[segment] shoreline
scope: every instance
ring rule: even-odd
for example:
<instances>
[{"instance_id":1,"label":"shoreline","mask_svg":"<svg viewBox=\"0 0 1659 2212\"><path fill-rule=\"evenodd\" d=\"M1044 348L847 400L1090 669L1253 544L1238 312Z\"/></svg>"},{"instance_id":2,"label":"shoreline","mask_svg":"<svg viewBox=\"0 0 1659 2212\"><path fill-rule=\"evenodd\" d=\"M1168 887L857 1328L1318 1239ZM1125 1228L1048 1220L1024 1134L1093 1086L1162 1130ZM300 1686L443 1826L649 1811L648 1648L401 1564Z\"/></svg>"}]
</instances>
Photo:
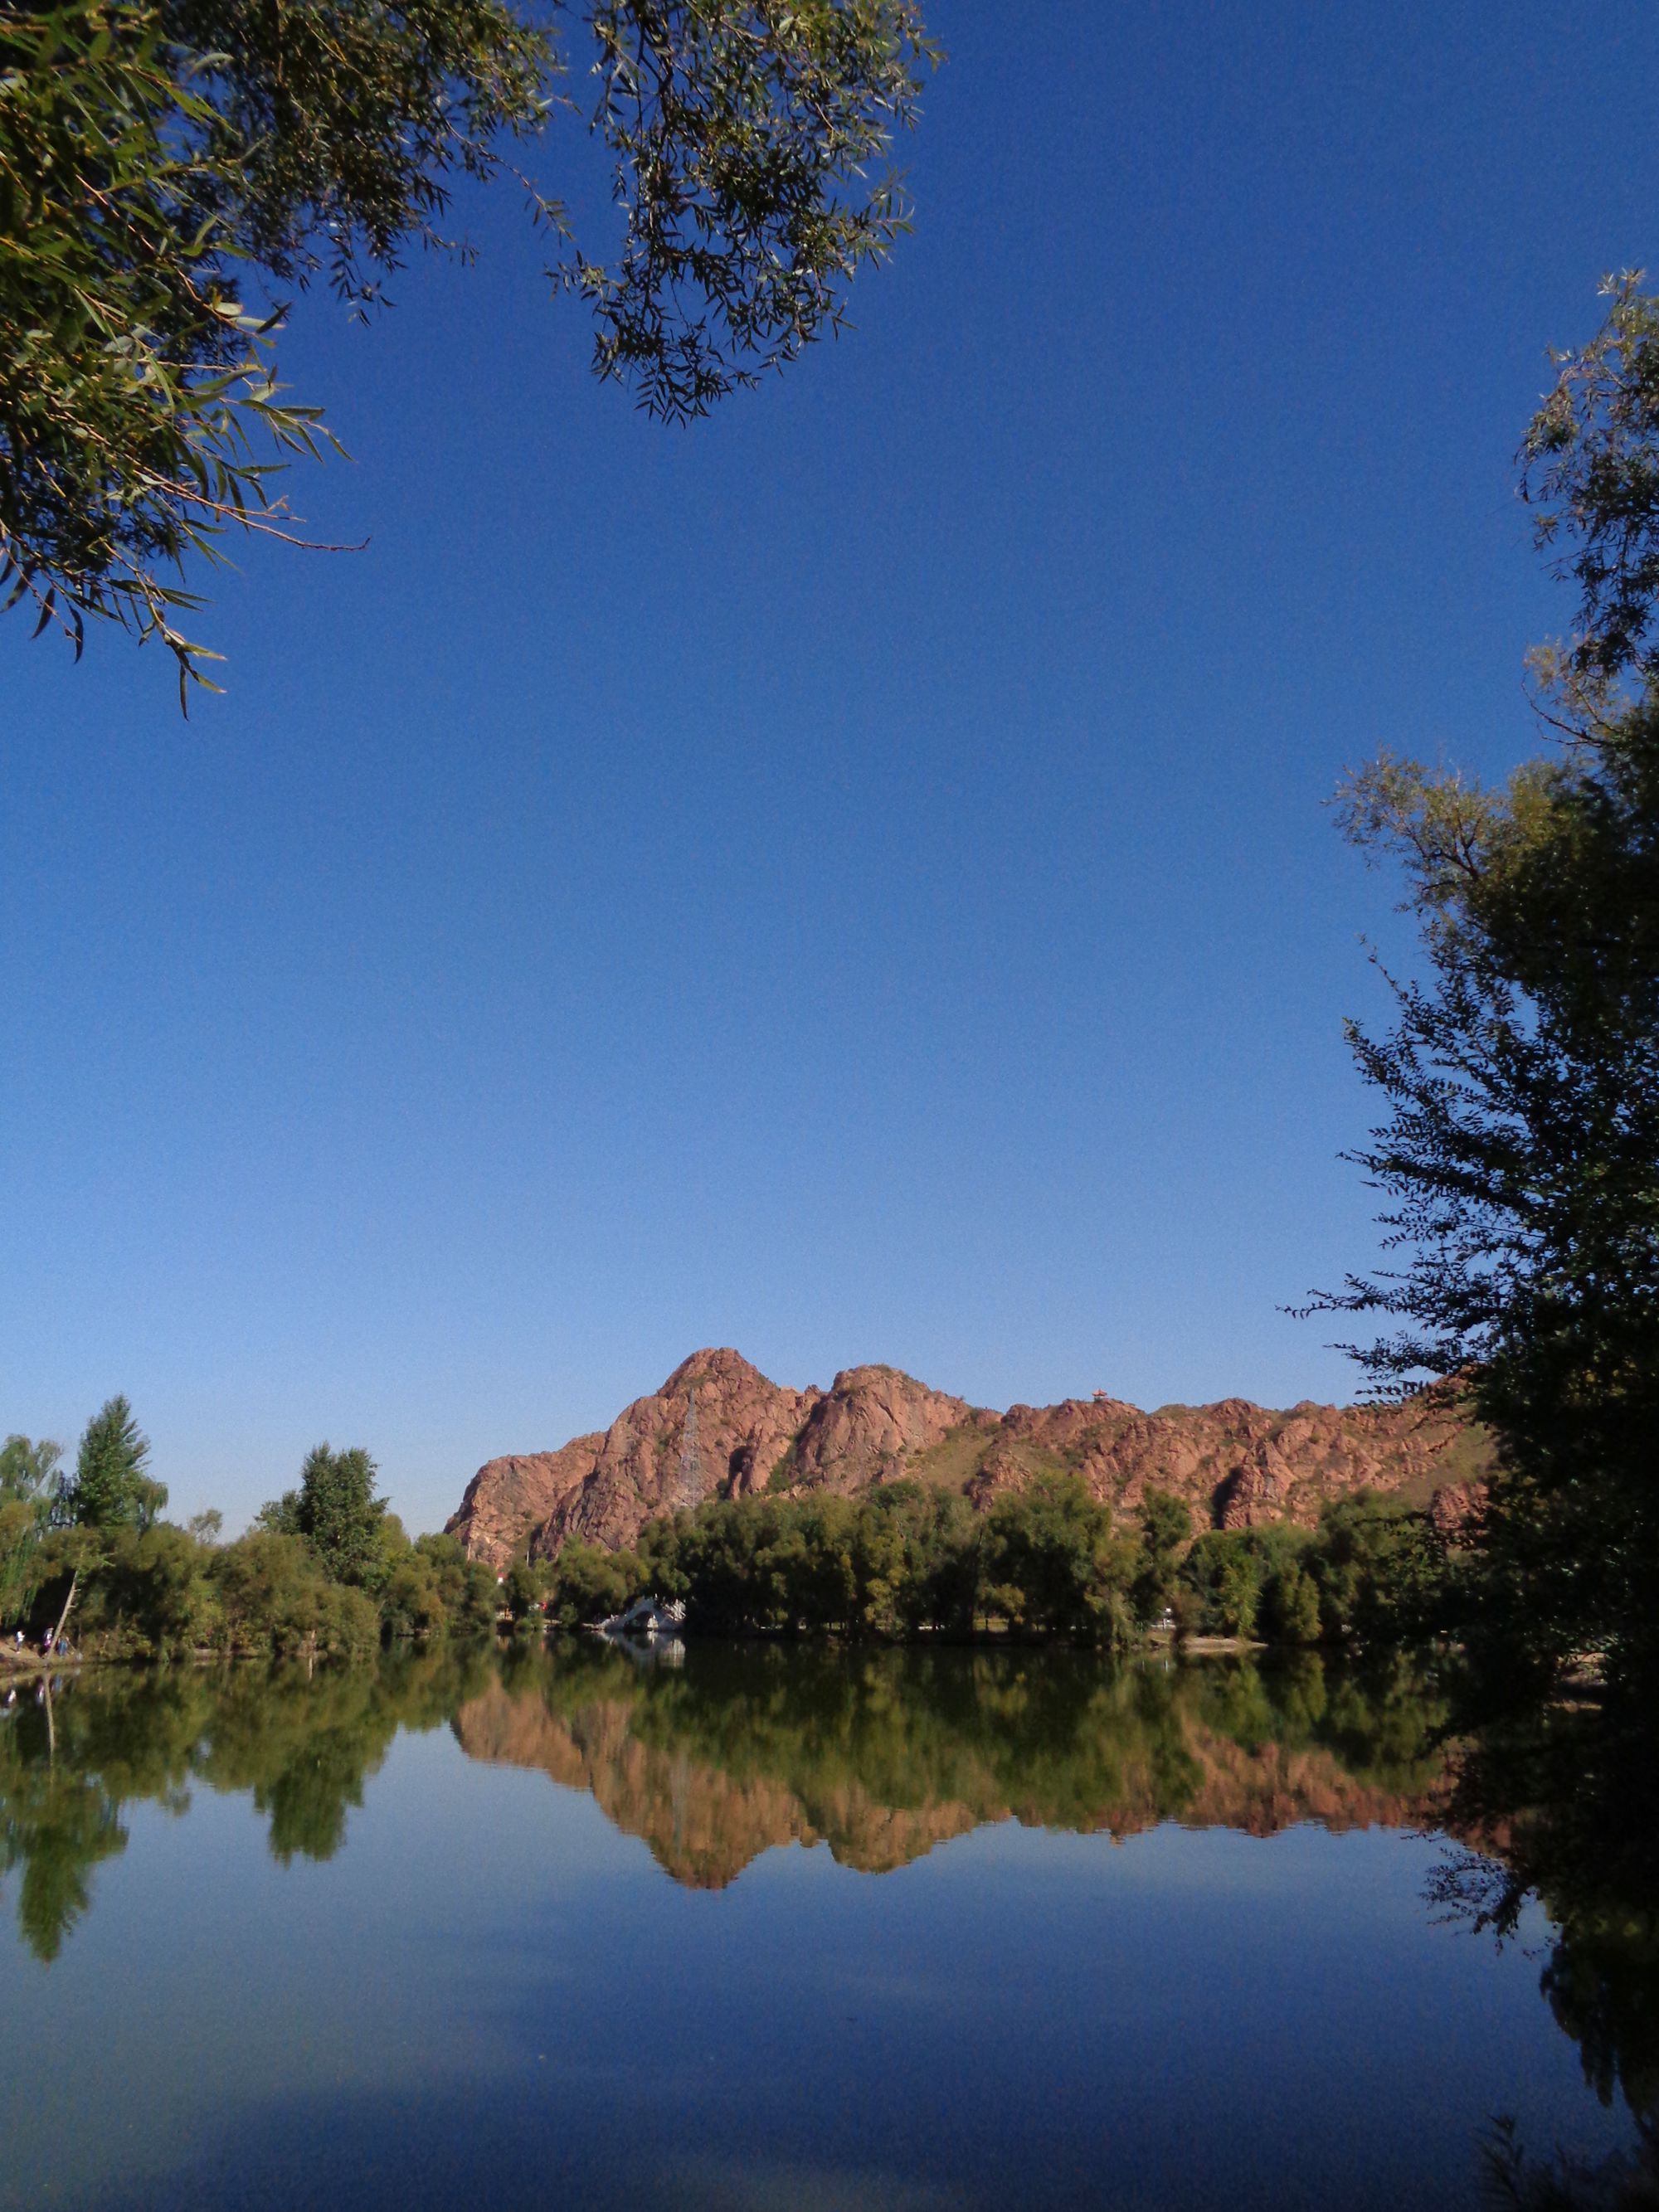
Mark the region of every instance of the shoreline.
<instances>
[{"instance_id":1,"label":"shoreline","mask_svg":"<svg viewBox=\"0 0 1659 2212\"><path fill-rule=\"evenodd\" d=\"M10 1674L24 1677L36 1677L78 1669L87 1662L80 1654L46 1656L26 1648L21 1651L14 1648L10 1650L0 1649L0 1680Z\"/></svg>"}]
</instances>

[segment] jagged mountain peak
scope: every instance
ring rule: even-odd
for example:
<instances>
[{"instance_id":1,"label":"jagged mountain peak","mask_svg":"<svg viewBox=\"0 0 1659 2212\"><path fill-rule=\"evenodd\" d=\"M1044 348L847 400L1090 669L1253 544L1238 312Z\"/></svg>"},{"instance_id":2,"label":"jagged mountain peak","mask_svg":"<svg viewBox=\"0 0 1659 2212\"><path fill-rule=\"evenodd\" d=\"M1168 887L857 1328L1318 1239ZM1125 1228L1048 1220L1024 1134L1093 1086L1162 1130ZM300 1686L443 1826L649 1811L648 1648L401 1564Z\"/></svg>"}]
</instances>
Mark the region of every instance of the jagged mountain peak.
<instances>
[{"instance_id":1,"label":"jagged mountain peak","mask_svg":"<svg viewBox=\"0 0 1659 2212\"><path fill-rule=\"evenodd\" d=\"M650 1518L716 1498L824 1491L844 1495L902 1478L963 1492L978 1506L1045 1472L1074 1471L1097 1496L1132 1515L1154 1486L1185 1498L1198 1526L1245 1526L1280 1519L1312 1522L1327 1500L1369 1486L1426 1504L1440 1491L1479 1479L1490 1458L1485 1438L1435 1404L1338 1407L1305 1401L1286 1413L1234 1397L1207 1406L1168 1406L1152 1414L1101 1394L1041 1407L1020 1403L1000 1413L933 1389L896 1367L873 1362L842 1370L828 1389L777 1385L732 1347L707 1347L682 1360L659 1389L626 1407L606 1431L576 1437L556 1449L503 1455L479 1468L448 1526L473 1554L503 1568L515 1555L552 1556L573 1536L613 1548L632 1543Z\"/></svg>"}]
</instances>

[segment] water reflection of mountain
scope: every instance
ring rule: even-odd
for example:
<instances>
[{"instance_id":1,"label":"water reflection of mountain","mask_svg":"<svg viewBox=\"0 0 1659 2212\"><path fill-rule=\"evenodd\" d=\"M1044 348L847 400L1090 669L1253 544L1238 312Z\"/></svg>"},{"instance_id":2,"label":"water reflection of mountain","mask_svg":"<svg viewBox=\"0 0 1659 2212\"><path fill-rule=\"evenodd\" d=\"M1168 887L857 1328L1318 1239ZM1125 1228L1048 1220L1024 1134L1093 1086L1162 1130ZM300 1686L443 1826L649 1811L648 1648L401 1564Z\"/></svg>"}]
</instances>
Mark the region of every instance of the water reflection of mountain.
<instances>
[{"instance_id":1,"label":"water reflection of mountain","mask_svg":"<svg viewBox=\"0 0 1659 2212\"><path fill-rule=\"evenodd\" d=\"M692 1645L681 1668L659 1668L581 1638L550 1650L437 1648L349 1670L111 1669L0 1694L0 1897L34 1956L50 1963L96 1902L100 1866L126 1850L128 1808L143 1802L181 1814L199 1789L250 1799L278 1862L332 1857L398 1730L450 1729L469 1756L535 1769L592 1796L617 1829L641 1838L676 1881L720 1888L775 1844L823 1842L843 1864L877 1873L900 1868L982 1823L1010 1821L1122 1838L1167 1820L1271 1834L1291 1824L1437 1826L1454 1837L1427 1905L1501 1937L1516 1930L1526 1899L1540 1899L1553 1925L1540 1961L1540 1988L1604 2101L1627 2100L1640 2129L1638 2154L1584 2175L1568 2172L1519 2120L1500 2201L1539 2207L1659 2203L1659 1683L1595 1701L1463 1723L1443 1764L1450 1711L1434 1685L1403 1665L1364 1675L1310 1655L1272 1668L1242 1661L1115 1668L1097 1656L1054 1651Z\"/></svg>"},{"instance_id":2,"label":"water reflection of mountain","mask_svg":"<svg viewBox=\"0 0 1659 2212\"><path fill-rule=\"evenodd\" d=\"M642 1838L673 1879L696 1887L722 1887L774 1845L825 1842L837 1861L868 1872L887 1872L979 1826L1004 1820L1127 1838L1164 1820L1234 1827L1259 1837L1309 1820L1331 1828L1419 1825L1432 1814L1441 1768L1431 1741L1445 1715L1440 1702L1403 1671L1362 1681L1310 1656L1270 1671L1243 1662L1112 1668L1077 1653L885 1650L865 1655L800 1647L697 1646L683 1670L641 1671L605 1648L580 1645L549 1656L527 1654L457 1710L453 1731L471 1757L542 1770L563 1786L588 1791L618 1829Z\"/></svg>"}]
</instances>

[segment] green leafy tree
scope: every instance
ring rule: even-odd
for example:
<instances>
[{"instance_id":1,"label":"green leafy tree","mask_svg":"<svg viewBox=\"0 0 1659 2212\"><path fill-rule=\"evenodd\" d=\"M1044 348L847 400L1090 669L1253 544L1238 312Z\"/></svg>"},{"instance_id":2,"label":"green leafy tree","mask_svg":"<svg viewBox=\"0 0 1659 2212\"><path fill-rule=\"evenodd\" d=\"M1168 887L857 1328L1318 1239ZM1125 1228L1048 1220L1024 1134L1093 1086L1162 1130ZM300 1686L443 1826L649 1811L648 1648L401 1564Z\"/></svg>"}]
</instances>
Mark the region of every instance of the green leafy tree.
<instances>
[{"instance_id":1,"label":"green leafy tree","mask_svg":"<svg viewBox=\"0 0 1659 2212\"><path fill-rule=\"evenodd\" d=\"M1659 607L1659 299L1643 292L1640 270L1605 278L1601 294L1611 302L1602 325L1586 348L1557 356L1558 380L1528 428L1522 448L1524 495L1537 509L1537 542L1558 555L1557 573L1575 581L1580 592L1579 626L1569 645L1537 656L1546 672L1564 669L1589 698L1629 675L1644 687L1659 677L1659 640L1654 634L1656 607Z\"/></svg>"},{"instance_id":2,"label":"green leafy tree","mask_svg":"<svg viewBox=\"0 0 1659 2212\"><path fill-rule=\"evenodd\" d=\"M85 1652L101 1658L171 1659L212 1648L219 1642L219 1609L210 1571L213 1554L185 1529L164 1523L144 1528L131 1525L96 1532L102 1539L99 1552L85 1566L75 1639ZM78 1538L88 1532L64 1532Z\"/></svg>"},{"instance_id":3,"label":"green leafy tree","mask_svg":"<svg viewBox=\"0 0 1659 2212\"><path fill-rule=\"evenodd\" d=\"M372 1656L380 1641L380 1620L376 1607L363 1591L332 1579L310 1544L298 1537L261 1529L210 1553L209 1571L222 1621L221 1641L228 1651L359 1662Z\"/></svg>"},{"instance_id":4,"label":"green leafy tree","mask_svg":"<svg viewBox=\"0 0 1659 2212\"><path fill-rule=\"evenodd\" d=\"M335 1451L325 1442L313 1448L305 1458L299 1488L263 1508L258 1522L266 1533L298 1535L332 1580L374 1590L383 1583L389 1569L384 1526L387 1504L376 1492L377 1465L362 1447Z\"/></svg>"},{"instance_id":5,"label":"green leafy tree","mask_svg":"<svg viewBox=\"0 0 1659 2212\"><path fill-rule=\"evenodd\" d=\"M1170 1493L1153 1486L1145 1493L1140 1510L1138 1566L1133 1591L1136 1616L1143 1623L1156 1620L1169 1605L1178 1586L1180 1560L1192 1538L1192 1515L1186 1503Z\"/></svg>"},{"instance_id":6,"label":"green leafy tree","mask_svg":"<svg viewBox=\"0 0 1659 2212\"><path fill-rule=\"evenodd\" d=\"M1249 1533L1212 1530L1201 1534L1194 1543L1182 1566L1183 1578L1200 1601L1198 1631L1206 1635L1251 1638L1255 1636L1267 1566L1261 1548L1249 1541Z\"/></svg>"},{"instance_id":7,"label":"green leafy tree","mask_svg":"<svg viewBox=\"0 0 1659 2212\"><path fill-rule=\"evenodd\" d=\"M257 1530L270 1534L299 1536L300 1533L301 1494L299 1489L295 1487L282 1493L276 1499L267 1501L254 1516L252 1526Z\"/></svg>"},{"instance_id":8,"label":"green leafy tree","mask_svg":"<svg viewBox=\"0 0 1659 2212\"><path fill-rule=\"evenodd\" d=\"M134 1523L141 1532L151 1530L160 1522L167 1504L168 1494L166 1486L146 1475L140 1475L133 1484L131 1493Z\"/></svg>"},{"instance_id":9,"label":"green leafy tree","mask_svg":"<svg viewBox=\"0 0 1659 2212\"><path fill-rule=\"evenodd\" d=\"M167 1489L147 1474L149 1442L137 1427L126 1397L118 1395L108 1400L88 1423L80 1443L75 1474L65 1501L69 1515L78 1524L96 1528L127 1525L144 1528L152 1526L166 1506Z\"/></svg>"},{"instance_id":10,"label":"green leafy tree","mask_svg":"<svg viewBox=\"0 0 1659 2212\"><path fill-rule=\"evenodd\" d=\"M63 1447L48 1438L35 1442L15 1433L0 1444L0 1625L16 1620L24 1612L39 1584L40 1545L58 1501L58 1469Z\"/></svg>"},{"instance_id":11,"label":"green leafy tree","mask_svg":"<svg viewBox=\"0 0 1659 2212\"><path fill-rule=\"evenodd\" d=\"M1260 1619L1262 1634L1268 1643L1301 1646L1313 1645L1321 1640L1322 1630L1319 1586L1315 1577L1297 1564L1288 1562L1270 1570L1262 1585Z\"/></svg>"},{"instance_id":12,"label":"green leafy tree","mask_svg":"<svg viewBox=\"0 0 1659 2212\"><path fill-rule=\"evenodd\" d=\"M447 1534L422 1535L393 1559L380 1598L383 1624L391 1638L419 1638L444 1634L475 1634L492 1627L499 1609L499 1593L494 1573L483 1562L469 1559L458 1540Z\"/></svg>"},{"instance_id":13,"label":"green leafy tree","mask_svg":"<svg viewBox=\"0 0 1659 2212\"><path fill-rule=\"evenodd\" d=\"M623 236L614 258L599 259L574 236L564 210L508 161L575 106L560 89L569 62L559 17L495 0L354 0L273 9L262 0L67 0L59 9L9 9L0 22L0 580L80 648L88 617L109 618L172 649L183 696L206 657L179 626L202 601L173 577L183 562L220 559L227 530L293 535L279 470L333 445L315 410L282 397L274 366L285 297L321 276L356 313L384 302L384 283L411 246L467 252L443 226L455 181L512 173L554 246L550 276L593 314L597 372L629 383L650 412L684 418L785 362L843 319L846 283L908 227L904 199L884 162L894 131L910 124L932 51L909 0L585 0L598 100L589 122L610 155Z\"/></svg>"},{"instance_id":14,"label":"green leafy tree","mask_svg":"<svg viewBox=\"0 0 1659 2212\"><path fill-rule=\"evenodd\" d=\"M51 1439L31 1441L27 1436L13 1433L0 1446L0 1499L52 1504L64 1448Z\"/></svg>"},{"instance_id":15,"label":"green leafy tree","mask_svg":"<svg viewBox=\"0 0 1659 2212\"><path fill-rule=\"evenodd\" d=\"M1105 1641L1126 1641L1129 1620L1128 1592L1135 1565L1133 1548L1114 1533L1110 1510L1093 1498L1080 1478L1068 1474L1036 1477L1026 1491L998 1498L987 1517L981 1544L981 1606L985 1610L1001 1613L1019 1631L1040 1634L1057 1633Z\"/></svg>"},{"instance_id":16,"label":"green leafy tree","mask_svg":"<svg viewBox=\"0 0 1659 2212\"><path fill-rule=\"evenodd\" d=\"M641 1590L641 1560L630 1552L606 1552L577 1540L567 1543L558 1555L548 1589L547 1608L550 1616L566 1628L596 1623L624 1608Z\"/></svg>"},{"instance_id":17,"label":"green leafy tree","mask_svg":"<svg viewBox=\"0 0 1659 2212\"><path fill-rule=\"evenodd\" d=\"M540 1607L548 1587L549 1578L545 1571L524 1559L515 1559L508 1569L501 1593L507 1610L515 1624L522 1622Z\"/></svg>"},{"instance_id":18,"label":"green leafy tree","mask_svg":"<svg viewBox=\"0 0 1659 2212\"><path fill-rule=\"evenodd\" d=\"M1576 637L1534 659L1554 746L1496 788L1386 756L1350 781L1346 824L1361 847L1401 865L1423 946L1422 979L1395 983L1396 1025L1383 1037L1351 1030L1360 1070L1385 1100L1389 1116L1356 1157L1389 1201L1383 1224L1407 1262L1322 1301L1329 1310L1385 1317L1394 1332L1358 1352L1383 1390L1437 1387L1492 1429L1499 1460L1475 1543L1485 1632L1506 1655L1551 1674L1571 1653L1589 1649L1643 1666L1659 1639L1659 1495L1652 1439L1659 1431L1659 687L1651 621L1659 575L1659 310L1626 279L1595 343L1569 360L1528 439L1528 489L1542 511L1542 532L1583 587Z\"/></svg>"},{"instance_id":19,"label":"green leafy tree","mask_svg":"<svg viewBox=\"0 0 1659 2212\"><path fill-rule=\"evenodd\" d=\"M56 1526L49 1530L40 1548L34 1626L53 1639L62 1636L78 1600L94 1592L115 1547L135 1535L133 1522L101 1525L84 1524Z\"/></svg>"},{"instance_id":20,"label":"green leafy tree","mask_svg":"<svg viewBox=\"0 0 1659 2212\"><path fill-rule=\"evenodd\" d=\"M1306 1565L1318 1589L1320 1615L1326 1633L1381 1645L1419 1641L1451 1625L1455 1598L1444 1545L1424 1514L1401 1510L1396 1502L1363 1492L1328 1506Z\"/></svg>"}]
</instances>

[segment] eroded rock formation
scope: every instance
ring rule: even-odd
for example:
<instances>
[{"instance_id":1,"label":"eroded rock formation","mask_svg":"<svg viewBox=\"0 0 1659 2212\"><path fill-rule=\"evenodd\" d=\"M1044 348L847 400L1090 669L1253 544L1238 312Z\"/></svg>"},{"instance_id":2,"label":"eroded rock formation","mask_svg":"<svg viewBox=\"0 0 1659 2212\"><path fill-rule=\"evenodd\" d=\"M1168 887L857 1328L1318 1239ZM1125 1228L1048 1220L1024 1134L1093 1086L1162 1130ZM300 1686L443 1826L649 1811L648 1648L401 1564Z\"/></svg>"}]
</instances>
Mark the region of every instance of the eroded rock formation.
<instances>
[{"instance_id":1,"label":"eroded rock formation","mask_svg":"<svg viewBox=\"0 0 1659 2212\"><path fill-rule=\"evenodd\" d=\"M634 1401L605 1433L581 1437L556 1450L495 1458L477 1470L448 1527L471 1553L503 1569L517 1553L550 1557L573 1535L613 1549L631 1543L651 1517L708 1499L762 1492L848 1493L904 1477L962 1491L978 1506L1045 1472L1075 1471L1096 1496L1133 1516L1150 1486L1174 1492L1191 1505L1197 1526L1246 1527L1282 1519L1311 1525L1327 1500L1367 1486L1425 1505L1443 1493L1449 1512L1488 1464L1486 1440L1434 1401L1353 1408L1306 1403L1279 1412L1239 1399L1148 1413L1103 1395L1039 1408L1018 1404L1000 1414L933 1389L891 1366L860 1366L837 1375L829 1390L780 1387L731 1349L705 1349L684 1362L655 1393Z\"/></svg>"}]
</instances>

